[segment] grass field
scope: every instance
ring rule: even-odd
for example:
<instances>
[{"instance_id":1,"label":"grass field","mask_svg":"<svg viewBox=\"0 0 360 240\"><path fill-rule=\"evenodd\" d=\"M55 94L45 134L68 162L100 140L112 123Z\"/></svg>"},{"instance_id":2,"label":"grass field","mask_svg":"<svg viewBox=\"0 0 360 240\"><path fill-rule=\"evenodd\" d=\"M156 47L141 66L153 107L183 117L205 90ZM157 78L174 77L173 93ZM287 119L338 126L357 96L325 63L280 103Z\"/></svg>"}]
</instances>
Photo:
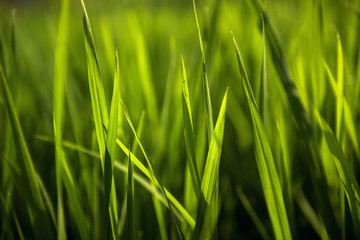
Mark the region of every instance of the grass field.
<instances>
[{"instance_id":1,"label":"grass field","mask_svg":"<svg viewBox=\"0 0 360 240\"><path fill-rule=\"evenodd\" d=\"M181 1L147 0L54 0L0 1L0 239L293 239L360 239L360 145L360 1L340 1L194 0Z\"/></svg>"}]
</instances>

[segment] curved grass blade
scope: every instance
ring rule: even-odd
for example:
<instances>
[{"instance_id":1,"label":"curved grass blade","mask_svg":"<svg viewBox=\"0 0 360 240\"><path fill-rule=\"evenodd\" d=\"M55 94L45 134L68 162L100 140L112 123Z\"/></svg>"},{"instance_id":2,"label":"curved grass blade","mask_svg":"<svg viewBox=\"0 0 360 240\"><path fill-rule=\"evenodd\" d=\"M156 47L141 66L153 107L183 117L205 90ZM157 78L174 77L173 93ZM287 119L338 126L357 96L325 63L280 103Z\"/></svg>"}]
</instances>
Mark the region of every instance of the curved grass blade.
<instances>
[{"instance_id":1,"label":"curved grass blade","mask_svg":"<svg viewBox=\"0 0 360 240\"><path fill-rule=\"evenodd\" d=\"M210 144L214 129L213 117L211 101L210 95L209 84L206 69L205 55L203 45L200 28L198 19L197 14L195 0L193 0L193 4L194 14L196 22L200 47L201 52L202 56L203 74L203 89L205 108L206 121L207 127L208 143Z\"/></svg>"},{"instance_id":2,"label":"curved grass blade","mask_svg":"<svg viewBox=\"0 0 360 240\"><path fill-rule=\"evenodd\" d=\"M343 184L343 187L346 194L350 210L352 217L354 228L357 238L360 238L360 189L354 173L351 168L339 143L333 132L329 126L317 110L315 113L318 123L321 128L324 135L329 149L333 157L333 160L339 174L339 176Z\"/></svg>"},{"instance_id":3,"label":"curved grass blade","mask_svg":"<svg viewBox=\"0 0 360 240\"><path fill-rule=\"evenodd\" d=\"M239 68L241 76L243 89L246 96L251 115L252 123L252 129L255 147L255 154L266 202L276 239L292 239L290 228L279 178L275 165L267 135L266 135L259 111L257 107L256 103L250 84L242 58L234 37L233 38L236 51Z\"/></svg>"},{"instance_id":4,"label":"curved grass blade","mask_svg":"<svg viewBox=\"0 0 360 240\"><path fill-rule=\"evenodd\" d=\"M195 136L193 125L191 110L190 98L189 93L187 81L186 71L183 59L181 55L182 65L182 74L183 78L182 85L182 100L184 128L185 141L186 145L187 155L188 164L195 193L196 193L197 198L201 190L200 179L197 167L195 152L195 147L194 134Z\"/></svg>"}]
</instances>

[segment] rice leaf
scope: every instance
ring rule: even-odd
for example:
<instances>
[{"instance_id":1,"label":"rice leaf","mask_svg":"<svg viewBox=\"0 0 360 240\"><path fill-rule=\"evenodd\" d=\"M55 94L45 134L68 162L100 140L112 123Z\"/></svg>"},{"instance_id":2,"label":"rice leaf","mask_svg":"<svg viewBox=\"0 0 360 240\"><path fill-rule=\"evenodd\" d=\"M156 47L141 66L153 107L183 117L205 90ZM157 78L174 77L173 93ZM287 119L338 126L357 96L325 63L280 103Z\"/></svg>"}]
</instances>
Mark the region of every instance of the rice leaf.
<instances>
[{"instance_id":1,"label":"rice leaf","mask_svg":"<svg viewBox=\"0 0 360 240\"><path fill-rule=\"evenodd\" d=\"M182 101L183 111L184 131L186 148L187 152L187 156L188 164L194 189L197 198L201 190L200 189L201 186L200 183L200 179L197 167L195 152L195 147L194 134L195 136L193 125L191 110L190 98L189 93L187 81L186 71L183 59L181 55L182 65L182 74L183 78L182 85Z\"/></svg>"},{"instance_id":2,"label":"rice leaf","mask_svg":"<svg viewBox=\"0 0 360 240\"><path fill-rule=\"evenodd\" d=\"M209 144L210 144L213 134L214 128L213 117L211 101L210 94L209 84L206 70L206 66L204 49L201 34L200 27L199 23L196 9L195 0L193 0L193 6L195 19L197 28L200 47L201 52L202 56L203 78L203 91L205 107L206 122L208 139Z\"/></svg>"},{"instance_id":3,"label":"rice leaf","mask_svg":"<svg viewBox=\"0 0 360 240\"><path fill-rule=\"evenodd\" d=\"M360 236L360 189L354 173L351 168L339 143L333 132L329 126L317 110L315 113L318 123L321 128L326 140L329 149L332 155L334 163L338 171L339 176L342 182L343 188L346 194L350 210L352 217L354 228L357 238L359 238Z\"/></svg>"},{"instance_id":4,"label":"rice leaf","mask_svg":"<svg viewBox=\"0 0 360 240\"><path fill-rule=\"evenodd\" d=\"M251 115L252 123L252 129L255 147L255 154L259 172L267 206L274 231L275 237L277 239L292 239L290 227L284 202L283 195L277 171L275 165L267 135L266 135L259 111L257 107L256 103L250 84L242 58L234 37L233 38L236 51L239 68L242 81L242 85L246 96Z\"/></svg>"},{"instance_id":5,"label":"rice leaf","mask_svg":"<svg viewBox=\"0 0 360 240\"><path fill-rule=\"evenodd\" d=\"M343 119L344 103L343 99L344 91L344 72L343 55L340 38L339 33L337 36L337 55L338 53L337 60L337 86L336 91L337 89L336 114L336 135L339 140L343 131Z\"/></svg>"}]
</instances>

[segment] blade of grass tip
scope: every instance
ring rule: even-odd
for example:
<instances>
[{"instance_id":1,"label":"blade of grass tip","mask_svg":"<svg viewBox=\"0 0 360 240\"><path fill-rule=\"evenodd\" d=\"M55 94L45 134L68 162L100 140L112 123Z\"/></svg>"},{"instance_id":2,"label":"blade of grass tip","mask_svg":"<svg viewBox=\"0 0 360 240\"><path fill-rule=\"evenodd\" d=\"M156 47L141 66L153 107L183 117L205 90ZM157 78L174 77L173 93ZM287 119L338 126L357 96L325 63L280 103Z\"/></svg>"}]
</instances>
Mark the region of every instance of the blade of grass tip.
<instances>
[{"instance_id":1,"label":"blade of grass tip","mask_svg":"<svg viewBox=\"0 0 360 240\"><path fill-rule=\"evenodd\" d=\"M134 232L133 225L133 206L134 196L133 177L133 166L131 160L131 154L129 154L128 159L128 179L127 198L127 211L128 231L128 237L127 239L131 240L134 238L133 233ZM129 149L131 148L130 146Z\"/></svg>"},{"instance_id":2,"label":"blade of grass tip","mask_svg":"<svg viewBox=\"0 0 360 240\"><path fill-rule=\"evenodd\" d=\"M168 204L168 207L171 213L173 219L175 223L180 239L183 239L182 234L174 215L170 202L164 189L164 187L161 183L159 178L157 176L152 164L143 147L139 138L138 137L131 120L125 105L123 101L121 100L122 105L124 114L127 121L138 143L147 162L151 178L153 179L153 182L158 182L154 184L158 186L160 186L159 187L166 200Z\"/></svg>"},{"instance_id":3,"label":"blade of grass tip","mask_svg":"<svg viewBox=\"0 0 360 240\"><path fill-rule=\"evenodd\" d=\"M270 240L271 238L266 229L264 225L255 211L251 205L251 204L244 193L240 185L236 188L237 194L244 207L254 223L256 227L261 235L262 238L266 240Z\"/></svg>"},{"instance_id":4,"label":"blade of grass tip","mask_svg":"<svg viewBox=\"0 0 360 240\"><path fill-rule=\"evenodd\" d=\"M333 160L339 174L339 176L343 184L343 187L346 194L350 210L352 217L354 228L357 238L360 238L360 189L354 173L350 166L340 145L335 135L329 126L317 110L315 113L318 122L324 135L329 149L333 157Z\"/></svg>"},{"instance_id":5,"label":"blade of grass tip","mask_svg":"<svg viewBox=\"0 0 360 240\"><path fill-rule=\"evenodd\" d=\"M250 110L252 121L252 128L254 140L256 160L268 210L273 227L276 239L292 239L289 223L286 210L279 178L277 172L269 143L256 103L241 55L234 36L233 39L236 51L238 63L242 81L243 89L245 93Z\"/></svg>"},{"instance_id":6,"label":"blade of grass tip","mask_svg":"<svg viewBox=\"0 0 360 240\"><path fill-rule=\"evenodd\" d=\"M56 175L57 197L57 239L67 239L66 230L62 184L62 166L66 160L62 145L62 129L63 123L64 101L65 89L67 74L67 46L69 30L69 0L63 0L62 2L60 15L58 35L55 54L53 96L53 122L55 143Z\"/></svg>"},{"instance_id":7,"label":"blade of grass tip","mask_svg":"<svg viewBox=\"0 0 360 240\"><path fill-rule=\"evenodd\" d=\"M203 76L203 90L205 106L205 110L207 129L208 140L209 144L210 144L214 129L213 117L211 101L209 86L207 74L206 69L205 55L203 45L201 34L200 27L197 15L195 0L193 0L193 4L194 14L196 22L200 47L201 52L202 56Z\"/></svg>"},{"instance_id":8,"label":"blade of grass tip","mask_svg":"<svg viewBox=\"0 0 360 240\"><path fill-rule=\"evenodd\" d=\"M344 95L343 94L344 113L345 129L348 133L351 141L354 147L357 156L360 156L360 152L358 140L358 135L356 129L354 120L352 112L348 102ZM324 60L323 64L328 76L329 81L333 91L337 98L339 97L338 94L337 85L334 77L328 65L325 60Z\"/></svg>"},{"instance_id":9,"label":"blade of grass tip","mask_svg":"<svg viewBox=\"0 0 360 240\"><path fill-rule=\"evenodd\" d=\"M4 106L8 115L8 118L12 127L15 146L20 157L22 161L19 162L19 163L23 178L23 182L22 186L26 195L30 208L28 208L31 222L35 233L40 239L40 235L45 238L50 239L51 234L50 231L50 226L48 221L46 221L47 217L45 211L45 206L41 194L39 185L36 179L36 175L32 159L29 152L15 108L11 94L9 89L7 83L3 70L2 66L0 66L0 71L4 101ZM43 223L42 228L45 227L41 232L38 225L36 225L40 222L40 218ZM36 215L32 213L36 211Z\"/></svg>"},{"instance_id":10,"label":"blade of grass tip","mask_svg":"<svg viewBox=\"0 0 360 240\"><path fill-rule=\"evenodd\" d=\"M204 172L202 181L201 186L201 190L198 201L198 205L195 229L192 236L192 239L198 239L202 236L207 235L212 235L215 225L215 221L217 220L218 210L218 192L219 172L221 153L223 138L226 115L226 111L228 88L224 95L213 135L211 139L209 148L206 160Z\"/></svg>"},{"instance_id":11,"label":"blade of grass tip","mask_svg":"<svg viewBox=\"0 0 360 240\"><path fill-rule=\"evenodd\" d=\"M228 88L224 95L222 103L220 109L213 136L212 136L208 153L203 177L202 181L201 188L204 194L205 200L209 205L211 201L215 191L215 187L218 182L218 178L220 162L222 145L226 115L226 108L227 102Z\"/></svg>"},{"instance_id":12,"label":"blade of grass tip","mask_svg":"<svg viewBox=\"0 0 360 240\"><path fill-rule=\"evenodd\" d=\"M182 67L182 74L183 78L182 85L182 97L183 115L185 139L187 155L188 164L194 189L197 197L200 193L200 179L197 167L196 157L195 156L194 131L192 119L190 99L187 81L186 71L183 59L181 55Z\"/></svg>"}]
</instances>

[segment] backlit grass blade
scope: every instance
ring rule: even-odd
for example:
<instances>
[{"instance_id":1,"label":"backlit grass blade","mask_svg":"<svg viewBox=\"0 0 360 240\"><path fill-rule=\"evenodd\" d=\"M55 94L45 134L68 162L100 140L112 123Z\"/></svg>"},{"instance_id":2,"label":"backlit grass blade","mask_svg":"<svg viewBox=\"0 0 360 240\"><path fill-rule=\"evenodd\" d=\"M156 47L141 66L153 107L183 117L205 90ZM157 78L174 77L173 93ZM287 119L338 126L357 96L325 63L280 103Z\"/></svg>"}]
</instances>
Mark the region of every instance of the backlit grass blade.
<instances>
[{"instance_id":1,"label":"backlit grass blade","mask_svg":"<svg viewBox=\"0 0 360 240\"><path fill-rule=\"evenodd\" d=\"M242 58L234 37L233 39L236 51L241 77L242 86L246 96L251 115L253 136L254 140L256 160L265 197L266 202L276 239L292 239L290 227L284 202L283 195L277 171L275 165L267 135L266 135L260 115L250 84Z\"/></svg>"},{"instance_id":2,"label":"backlit grass blade","mask_svg":"<svg viewBox=\"0 0 360 240\"><path fill-rule=\"evenodd\" d=\"M343 115L344 103L343 99L344 89L344 70L343 55L340 38L339 33L337 36L337 86L336 91L337 89L336 114L336 135L339 141L343 131Z\"/></svg>"},{"instance_id":3,"label":"backlit grass blade","mask_svg":"<svg viewBox=\"0 0 360 240\"><path fill-rule=\"evenodd\" d=\"M0 71L3 96L4 97L3 102L5 108L13 131L13 135L15 146L19 155L20 161L18 162L21 171L22 179L22 186L24 189L25 197L28 202L28 211L30 216L30 220L33 226L35 234L39 237L50 238L50 226L47 220L46 209L41 195L40 188L37 181L36 177L36 173L34 168L32 159L29 152L15 108L13 101L3 70L2 66L0 66ZM45 220L43 227L47 228L40 232L40 227L37 225L40 221L40 219Z\"/></svg>"},{"instance_id":4,"label":"backlit grass blade","mask_svg":"<svg viewBox=\"0 0 360 240\"><path fill-rule=\"evenodd\" d=\"M67 51L69 28L69 0L63 0L61 10L59 24L58 36L55 53L54 76L53 101L53 117L55 145L56 175L57 197L57 239L66 239L66 229L63 196L62 167L66 161L62 143L62 134L64 106L64 100L67 72Z\"/></svg>"},{"instance_id":5,"label":"backlit grass blade","mask_svg":"<svg viewBox=\"0 0 360 240\"><path fill-rule=\"evenodd\" d=\"M131 240L134 238L133 233L133 206L134 196L133 177L133 165L131 161L131 154L129 154L128 157L128 179L127 198L127 212L128 232L128 237L127 239Z\"/></svg>"},{"instance_id":6,"label":"backlit grass blade","mask_svg":"<svg viewBox=\"0 0 360 240\"><path fill-rule=\"evenodd\" d=\"M227 89L223 98L223 99L216 124L213 136L212 136L207 156L205 168L201 186L206 202L210 204L216 190L216 187L219 183L219 171L221 154L223 138L224 130L226 115L226 110L228 89Z\"/></svg>"},{"instance_id":7,"label":"backlit grass blade","mask_svg":"<svg viewBox=\"0 0 360 240\"><path fill-rule=\"evenodd\" d=\"M317 110L315 113L318 123L320 126L324 135L329 149L331 153L340 178L342 182L342 185L346 194L350 210L352 217L354 228L357 238L359 238L360 236L360 189L354 173L346 158L344 153L335 135L329 126Z\"/></svg>"},{"instance_id":8,"label":"backlit grass blade","mask_svg":"<svg viewBox=\"0 0 360 240\"><path fill-rule=\"evenodd\" d=\"M153 182L158 182L156 183L155 183L160 189L166 200L167 200L168 206L174 221L180 238L182 239L182 234L179 227L174 215L171 205L166 192L158 177L157 178L152 164L149 158L146 153L144 148L139 138L138 137L136 132L129 115L125 105L121 99L121 102L123 107L123 111L126 119L138 143L147 162L149 170L149 172Z\"/></svg>"},{"instance_id":9,"label":"backlit grass blade","mask_svg":"<svg viewBox=\"0 0 360 240\"><path fill-rule=\"evenodd\" d=\"M185 141L187 153L187 159L193 185L196 196L198 196L201 190L200 189L201 185L200 184L200 179L197 167L197 164L195 154L195 147L194 134L195 136L193 125L191 110L190 98L189 93L187 81L186 71L183 59L181 56L182 64L182 78L183 76L182 85L182 100L184 128Z\"/></svg>"},{"instance_id":10,"label":"backlit grass blade","mask_svg":"<svg viewBox=\"0 0 360 240\"><path fill-rule=\"evenodd\" d=\"M268 125L268 110L269 112L268 105L268 94L267 77L266 56L266 48L265 25L264 20L262 15L261 14L262 25L263 45L262 66L261 77L261 81L260 104L259 108L264 124L265 131L267 131Z\"/></svg>"},{"instance_id":11,"label":"backlit grass blade","mask_svg":"<svg viewBox=\"0 0 360 240\"><path fill-rule=\"evenodd\" d=\"M199 22L198 20L196 8L195 0L193 0L193 4L194 14L196 22L200 47L202 58L203 81L203 89L205 108L206 121L207 127L208 143L210 144L214 129L213 117L211 101L210 94L209 84L206 70L206 66L204 49L202 39Z\"/></svg>"}]
</instances>

